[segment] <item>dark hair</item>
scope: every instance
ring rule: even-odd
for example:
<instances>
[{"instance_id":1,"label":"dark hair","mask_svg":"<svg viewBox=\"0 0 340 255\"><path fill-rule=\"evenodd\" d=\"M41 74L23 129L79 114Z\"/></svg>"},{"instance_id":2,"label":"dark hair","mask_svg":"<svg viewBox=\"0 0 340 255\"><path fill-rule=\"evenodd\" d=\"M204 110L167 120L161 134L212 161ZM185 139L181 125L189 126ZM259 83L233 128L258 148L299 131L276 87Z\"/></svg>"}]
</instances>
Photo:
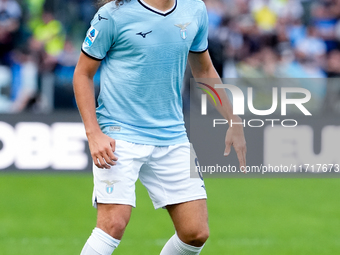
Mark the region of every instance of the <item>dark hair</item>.
<instances>
[{"instance_id":1,"label":"dark hair","mask_svg":"<svg viewBox=\"0 0 340 255\"><path fill-rule=\"evenodd\" d=\"M122 5L125 1L130 1L128 0L98 0L97 5L100 7L110 2L114 1L117 7L118 6Z\"/></svg>"}]
</instances>

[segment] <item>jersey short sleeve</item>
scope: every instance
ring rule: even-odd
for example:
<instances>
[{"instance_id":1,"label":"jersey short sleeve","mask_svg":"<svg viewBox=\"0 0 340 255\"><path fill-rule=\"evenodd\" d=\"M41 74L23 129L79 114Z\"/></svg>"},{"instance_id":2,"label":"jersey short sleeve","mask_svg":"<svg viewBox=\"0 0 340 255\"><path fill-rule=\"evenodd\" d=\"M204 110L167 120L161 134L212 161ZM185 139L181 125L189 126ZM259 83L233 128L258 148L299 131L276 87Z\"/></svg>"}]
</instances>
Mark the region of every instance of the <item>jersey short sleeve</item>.
<instances>
[{"instance_id":1,"label":"jersey short sleeve","mask_svg":"<svg viewBox=\"0 0 340 255\"><path fill-rule=\"evenodd\" d=\"M101 7L95 15L91 22L91 26L88 30L84 41L82 45L82 52L89 57L94 59L100 61L104 59L107 53L114 44L115 42L116 30L114 21L111 15L105 7Z\"/></svg>"},{"instance_id":2,"label":"jersey short sleeve","mask_svg":"<svg viewBox=\"0 0 340 255\"><path fill-rule=\"evenodd\" d=\"M200 20L200 26L198 32L195 37L190 49L190 51L195 53L200 53L206 51L208 47L208 30L209 26L208 17L207 11L205 5L203 4L204 7L201 13Z\"/></svg>"}]
</instances>

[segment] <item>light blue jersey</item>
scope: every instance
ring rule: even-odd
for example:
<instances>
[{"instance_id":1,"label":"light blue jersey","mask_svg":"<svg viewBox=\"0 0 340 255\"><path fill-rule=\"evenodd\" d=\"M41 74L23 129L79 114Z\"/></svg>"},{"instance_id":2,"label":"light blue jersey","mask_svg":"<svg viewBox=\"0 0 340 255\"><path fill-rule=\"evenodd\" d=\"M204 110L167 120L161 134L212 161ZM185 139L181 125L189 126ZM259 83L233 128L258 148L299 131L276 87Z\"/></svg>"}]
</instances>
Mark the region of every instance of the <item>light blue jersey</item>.
<instances>
[{"instance_id":1,"label":"light blue jersey","mask_svg":"<svg viewBox=\"0 0 340 255\"><path fill-rule=\"evenodd\" d=\"M136 143L163 146L184 143L188 141L183 119L181 89L189 51L200 53L207 50L208 20L205 5L201 0L177 0L172 8L166 12L162 12L153 8L141 0L132 0L117 8L114 2L110 2L99 9L92 21L81 50L88 56L97 60L102 60L101 73L101 89L98 101L97 116L98 122L104 133L114 138Z\"/></svg>"}]
</instances>

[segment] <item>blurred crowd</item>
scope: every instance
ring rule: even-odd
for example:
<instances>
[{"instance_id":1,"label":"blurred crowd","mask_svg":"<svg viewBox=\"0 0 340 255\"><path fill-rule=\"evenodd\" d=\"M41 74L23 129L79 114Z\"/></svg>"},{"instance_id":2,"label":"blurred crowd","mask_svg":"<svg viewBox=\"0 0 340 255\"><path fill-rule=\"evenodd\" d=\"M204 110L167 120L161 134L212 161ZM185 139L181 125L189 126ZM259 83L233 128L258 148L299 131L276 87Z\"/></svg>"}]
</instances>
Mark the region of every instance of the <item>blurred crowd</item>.
<instances>
[{"instance_id":1,"label":"blurred crowd","mask_svg":"<svg viewBox=\"0 0 340 255\"><path fill-rule=\"evenodd\" d=\"M215 66L221 77L240 78L266 78L270 77L291 78L333 78L340 77L340 0L205 0L209 17L209 50ZM72 76L80 51L81 44L89 24L97 8L94 0L0 0L0 112L19 112L23 111L50 112L55 109L76 108L72 90ZM336 82L326 82L313 87L312 92L325 102L333 110L340 112L340 85ZM94 80L98 84L98 74Z\"/></svg>"},{"instance_id":2,"label":"blurred crowd","mask_svg":"<svg viewBox=\"0 0 340 255\"><path fill-rule=\"evenodd\" d=\"M321 0L317 1L297 0L206 0L210 21L210 40L219 47L220 53L216 52L216 56L221 55L219 72L227 76L267 77L266 76L298 78L313 78L336 77L340 75L340 0ZM225 59L230 63L225 65Z\"/></svg>"},{"instance_id":3,"label":"blurred crowd","mask_svg":"<svg viewBox=\"0 0 340 255\"><path fill-rule=\"evenodd\" d=\"M66 1L56 0L0 0L0 113L12 113L26 111L30 111L38 113L47 113L59 108L76 108L72 88L72 82L73 72L80 53L80 46L90 22L96 11L95 3L91 0L70 0ZM98 84L98 76L95 80Z\"/></svg>"}]
</instances>

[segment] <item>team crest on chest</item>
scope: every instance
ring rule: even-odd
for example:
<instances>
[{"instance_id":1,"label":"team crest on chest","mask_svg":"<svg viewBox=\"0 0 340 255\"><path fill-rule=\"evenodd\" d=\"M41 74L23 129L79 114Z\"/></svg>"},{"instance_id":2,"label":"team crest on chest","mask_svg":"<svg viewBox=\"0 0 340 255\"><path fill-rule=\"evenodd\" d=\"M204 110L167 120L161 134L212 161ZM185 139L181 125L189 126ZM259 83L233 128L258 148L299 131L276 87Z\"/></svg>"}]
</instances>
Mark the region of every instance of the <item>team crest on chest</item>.
<instances>
[{"instance_id":1,"label":"team crest on chest","mask_svg":"<svg viewBox=\"0 0 340 255\"><path fill-rule=\"evenodd\" d=\"M181 29L180 32L181 38L185 40L187 37L187 29L186 29L191 23L192 22L188 22L184 24L175 24L175 26L179 27Z\"/></svg>"}]
</instances>

